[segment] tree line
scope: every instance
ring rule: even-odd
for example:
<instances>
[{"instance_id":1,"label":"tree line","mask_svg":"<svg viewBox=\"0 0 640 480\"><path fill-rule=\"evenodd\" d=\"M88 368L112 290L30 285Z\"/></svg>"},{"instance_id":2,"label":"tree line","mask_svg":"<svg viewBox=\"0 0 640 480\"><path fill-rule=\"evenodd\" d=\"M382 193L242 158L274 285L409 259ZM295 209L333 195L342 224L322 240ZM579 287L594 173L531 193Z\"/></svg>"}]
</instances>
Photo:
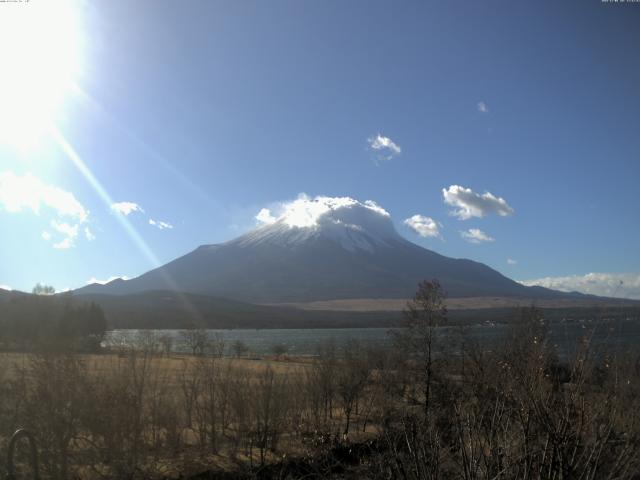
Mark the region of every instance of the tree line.
<instances>
[{"instance_id":1,"label":"tree line","mask_svg":"<svg viewBox=\"0 0 640 480\"><path fill-rule=\"evenodd\" d=\"M54 295L56 291L51 287L38 284L34 287L32 295L17 295L0 304L0 342L5 350L32 350L37 346L45 346L54 347L59 345L70 346L82 350L98 350L107 329L107 321L101 307L93 302L87 303L78 302L69 294Z\"/></svg>"}]
</instances>

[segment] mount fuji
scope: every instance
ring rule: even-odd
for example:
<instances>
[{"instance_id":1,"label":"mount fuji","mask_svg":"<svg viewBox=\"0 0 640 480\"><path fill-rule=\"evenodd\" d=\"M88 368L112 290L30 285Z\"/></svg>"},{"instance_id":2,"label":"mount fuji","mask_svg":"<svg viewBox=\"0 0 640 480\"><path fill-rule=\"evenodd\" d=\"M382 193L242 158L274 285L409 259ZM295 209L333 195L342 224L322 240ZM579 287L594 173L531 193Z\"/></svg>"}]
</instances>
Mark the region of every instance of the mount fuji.
<instances>
[{"instance_id":1,"label":"mount fuji","mask_svg":"<svg viewBox=\"0 0 640 480\"><path fill-rule=\"evenodd\" d=\"M549 298L560 293L538 287L525 287L483 264L471 260L449 258L412 243L397 233L388 212L374 202L361 202L348 197L301 197L274 213L264 208L256 218L263 221L262 226L226 243L201 246L193 251L162 266L130 280L116 280L104 285L92 284L75 291L79 294L101 294L122 295L152 291L167 290L226 298L251 303L277 303L370 298L410 298L420 280L435 278L439 280L450 297L506 297Z\"/></svg>"}]
</instances>

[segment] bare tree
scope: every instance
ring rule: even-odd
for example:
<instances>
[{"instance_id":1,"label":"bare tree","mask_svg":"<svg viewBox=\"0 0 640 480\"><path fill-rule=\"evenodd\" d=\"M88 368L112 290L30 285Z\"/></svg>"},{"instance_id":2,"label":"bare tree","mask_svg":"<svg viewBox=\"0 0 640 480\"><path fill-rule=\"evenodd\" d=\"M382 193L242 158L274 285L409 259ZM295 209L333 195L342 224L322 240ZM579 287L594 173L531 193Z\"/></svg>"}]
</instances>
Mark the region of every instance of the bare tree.
<instances>
[{"instance_id":1,"label":"bare tree","mask_svg":"<svg viewBox=\"0 0 640 480\"><path fill-rule=\"evenodd\" d=\"M208 343L207 349L210 355L221 359L224 355L226 346L226 342L223 333L219 332L216 332L213 337Z\"/></svg>"},{"instance_id":2,"label":"bare tree","mask_svg":"<svg viewBox=\"0 0 640 480\"><path fill-rule=\"evenodd\" d=\"M206 330L199 328L188 328L180 331L180 335L183 343L191 352L195 356L204 354L208 343L208 338Z\"/></svg>"},{"instance_id":3,"label":"bare tree","mask_svg":"<svg viewBox=\"0 0 640 480\"><path fill-rule=\"evenodd\" d=\"M69 354L48 353L33 357L29 369L32 381L27 400L27 413L31 423L39 433L39 438L42 443L42 459L45 468L53 478L63 480L69 478L73 442L79 438L81 411L85 401L83 397L85 377L84 372L84 365L78 356Z\"/></svg>"},{"instance_id":4,"label":"bare tree","mask_svg":"<svg viewBox=\"0 0 640 480\"><path fill-rule=\"evenodd\" d=\"M271 367L267 367L259 374L256 384L253 388L252 396L253 430L253 441L259 449L261 465L265 464L267 448L275 452L286 418L288 409L286 392L288 387L287 377L277 376Z\"/></svg>"},{"instance_id":5,"label":"bare tree","mask_svg":"<svg viewBox=\"0 0 640 480\"><path fill-rule=\"evenodd\" d=\"M173 350L173 340L174 340L172 336L168 334L163 334L159 336L158 340L162 350L162 352L166 357L170 356Z\"/></svg>"},{"instance_id":6,"label":"bare tree","mask_svg":"<svg viewBox=\"0 0 640 480\"><path fill-rule=\"evenodd\" d=\"M247 353L249 349L247 345L242 341L241 340L237 340L232 344L232 348L234 352L235 356L239 358L247 354Z\"/></svg>"},{"instance_id":7,"label":"bare tree","mask_svg":"<svg viewBox=\"0 0 640 480\"><path fill-rule=\"evenodd\" d=\"M271 350L274 355L275 355L277 359L279 359L288 352L289 349L287 345L280 343L281 344L276 344L272 346Z\"/></svg>"},{"instance_id":8,"label":"bare tree","mask_svg":"<svg viewBox=\"0 0 640 480\"><path fill-rule=\"evenodd\" d=\"M365 354L360 345L356 340L350 340L344 348L341 359L336 372L336 380L337 392L341 401L345 422L343 434L345 438L348 436L353 412L357 409L359 399L370 378L371 372L370 366Z\"/></svg>"},{"instance_id":9,"label":"bare tree","mask_svg":"<svg viewBox=\"0 0 640 480\"><path fill-rule=\"evenodd\" d=\"M54 295L56 291L54 287L52 286L38 283L33 287L32 292L35 295Z\"/></svg>"},{"instance_id":10,"label":"bare tree","mask_svg":"<svg viewBox=\"0 0 640 480\"><path fill-rule=\"evenodd\" d=\"M434 373L433 365L437 326L446 321L447 313L445 302L445 294L438 280L425 281L418 284L418 289L413 299L407 303L404 313L404 329L395 332L396 342L400 349L408 355L409 366L414 373L419 385L421 385L425 419L429 418L429 413Z\"/></svg>"}]
</instances>

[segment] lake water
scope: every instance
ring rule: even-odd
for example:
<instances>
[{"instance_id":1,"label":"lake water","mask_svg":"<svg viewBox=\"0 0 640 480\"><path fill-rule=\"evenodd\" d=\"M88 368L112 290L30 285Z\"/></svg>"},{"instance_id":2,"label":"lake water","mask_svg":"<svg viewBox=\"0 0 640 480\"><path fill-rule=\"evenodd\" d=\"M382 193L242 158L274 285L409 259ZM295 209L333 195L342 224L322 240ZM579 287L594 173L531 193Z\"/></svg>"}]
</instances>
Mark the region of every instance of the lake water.
<instances>
[{"instance_id":1,"label":"lake water","mask_svg":"<svg viewBox=\"0 0 640 480\"><path fill-rule=\"evenodd\" d=\"M207 330L207 335L211 340L222 337L225 341L225 354L232 355L232 344L239 340L247 346L249 355L261 356L271 354L276 346L284 345L289 355L315 355L321 345L332 342L338 347L344 346L351 340L356 340L364 344L384 347L393 344L388 328L353 328L346 329L245 329ZM587 335L592 335L592 343L616 349L638 349L640 345L640 322L631 320L618 320L614 322L601 322L597 324L567 323L559 323L551 325L550 340L561 356L569 355L574 351L579 341ZM115 330L108 333L105 342L107 346L130 345L139 345L142 341L167 336L172 339L172 350L176 352L189 352L180 330ZM467 327L466 337L489 349L503 341L510 330L510 326L498 325L479 325ZM455 353L457 341L460 337L460 330L455 327L441 327L437 329L441 338L440 345L443 350Z\"/></svg>"}]
</instances>

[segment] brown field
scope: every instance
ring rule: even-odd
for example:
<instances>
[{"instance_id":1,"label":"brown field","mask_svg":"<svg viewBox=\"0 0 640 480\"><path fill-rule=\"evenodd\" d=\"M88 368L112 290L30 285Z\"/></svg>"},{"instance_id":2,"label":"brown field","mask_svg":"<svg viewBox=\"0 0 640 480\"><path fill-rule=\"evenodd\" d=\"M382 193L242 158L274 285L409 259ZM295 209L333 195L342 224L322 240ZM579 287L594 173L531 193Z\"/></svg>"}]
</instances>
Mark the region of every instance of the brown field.
<instances>
[{"instance_id":1,"label":"brown field","mask_svg":"<svg viewBox=\"0 0 640 480\"><path fill-rule=\"evenodd\" d=\"M553 299L537 299L513 297L466 297L462 298L447 298L446 303L449 310L485 309L494 308L511 308L526 307L534 305L540 308L578 308L639 306L640 302L631 300L599 298ZM276 306L287 306L306 310L366 312L383 311L401 311L406 307L407 299L363 298L365 299L344 299L308 302L304 303L289 303L269 304Z\"/></svg>"},{"instance_id":2,"label":"brown field","mask_svg":"<svg viewBox=\"0 0 640 480\"><path fill-rule=\"evenodd\" d=\"M6 386L0 401L0 450L7 449L8 433L25 426L38 438L41 457L45 459L45 478L117 478L124 472L139 471L142 478L182 478L206 471L244 471L253 467L279 461L285 456L302 457L309 454L312 443L321 437L336 436L344 429L344 411L337 399L332 400L328 410L316 411L316 422L300 411L300 406L307 403L308 392L303 391L311 378L312 360L303 358L220 358L208 356L169 355L130 349L125 351L101 354L42 353L0 353L0 376ZM371 411L351 414L352 431L349 438L357 440L374 436L375 429L371 423L359 426L358 422ZM68 443L61 452L54 438L67 438ZM51 402L57 419L43 404L47 401ZM104 417L113 419L103 425ZM75 425L78 420L87 426Z\"/></svg>"},{"instance_id":3,"label":"brown field","mask_svg":"<svg viewBox=\"0 0 640 480\"><path fill-rule=\"evenodd\" d=\"M327 343L314 358L267 357L258 359L164 354L150 342L105 354L79 354L61 348L33 353L0 353L0 452L6 451L9 433L22 426L30 429L37 439L43 479L159 479L212 478L225 471L229 478L315 478L427 479L604 478L633 479L640 466L640 360L637 352L600 351L590 345L588 330L570 359L560 362L547 336L547 324L534 309L526 310L504 343L487 352L461 333L455 357L434 357L431 352L435 342L429 309L415 315L419 322L398 336L395 348L385 350L353 342L340 349ZM221 352L220 345L212 344L209 352ZM19 461L25 474L25 456ZM0 478L7 474L0 463Z\"/></svg>"},{"instance_id":4,"label":"brown field","mask_svg":"<svg viewBox=\"0 0 640 480\"><path fill-rule=\"evenodd\" d=\"M307 357L297 357L283 356L280 360L269 356L259 358L221 358L216 360L221 368L231 368L244 372L256 374L270 368L278 375L297 375L312 365ZM162 355L154 355L151 360L154 368L162 371L170 380L175 381L184 369L194 366L201 361L202 357L185 354L171 354L170 356ZM106 371L121 363L127 356L116 353L80 354L76 355L84 364L87 368L88 372L98 374ZM0 352L0 363L3 367L3 375L14 376L19 368L27 366L33 357L31 353Z\"/></svg>"}]
</instances>

